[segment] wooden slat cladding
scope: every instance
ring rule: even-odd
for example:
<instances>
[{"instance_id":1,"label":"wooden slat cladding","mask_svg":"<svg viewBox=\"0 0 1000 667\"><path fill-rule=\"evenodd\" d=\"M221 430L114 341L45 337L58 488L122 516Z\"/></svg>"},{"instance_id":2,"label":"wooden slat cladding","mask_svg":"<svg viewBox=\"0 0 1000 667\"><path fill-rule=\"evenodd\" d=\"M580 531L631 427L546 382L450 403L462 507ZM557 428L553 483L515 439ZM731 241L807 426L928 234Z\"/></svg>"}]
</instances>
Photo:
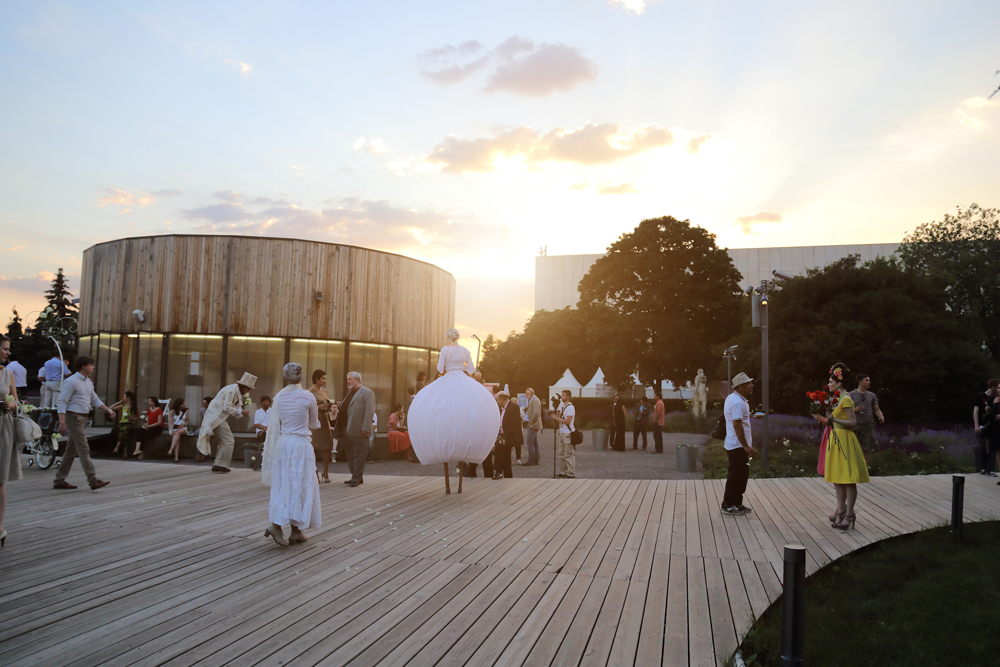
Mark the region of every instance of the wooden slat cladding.
<instances>
[{"instance_id":1,"label":"wooden slat cladding","mask_svg":"<svg viewBox=\"0 0 1000 667\"><path fill-rule=\"evenodd\" d=\"M454 323L455 281L451 274L432 265L398 255L356 247L300 240L226 236L171 235L122 239L95 245L84 251L81 284L80 335L88 335L102 331L140 331L336 339L437 348L441 345L443 332ZM131 316L134 309L146 311L146 321L139 326Z\"/></svg>"}]
</instances>

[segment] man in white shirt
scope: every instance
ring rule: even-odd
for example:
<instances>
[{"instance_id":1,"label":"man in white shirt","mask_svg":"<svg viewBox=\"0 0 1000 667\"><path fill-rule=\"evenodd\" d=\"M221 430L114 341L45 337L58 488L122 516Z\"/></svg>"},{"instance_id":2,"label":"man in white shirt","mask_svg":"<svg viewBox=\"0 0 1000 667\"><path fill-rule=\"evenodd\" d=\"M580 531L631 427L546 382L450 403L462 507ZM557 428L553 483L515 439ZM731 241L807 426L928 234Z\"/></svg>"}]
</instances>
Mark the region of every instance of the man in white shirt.
<instances>
[{"instance_id":1,"label":"man in white shirt","mask_svg":"<svg viewBox=\"0 0 1000 667\"><path fill-rule=\"evenodd\" d=\"M79 356L74 361L75 374L64 382L58 405L59 434L69 433L69 443L55 477L53 489L76 489L77 487L68 483L66 479L75 459L79 458L91 489L95 490L107 486L109 482L98 479L90 455L89 445L86 435L86 424L90 409L102 409L114 419L116 413L106 406L97 396L90 378L94 371L95 360L88 356Z\"/></svg>"},{"instance_id":2,"label":"man in white shirt","mask_svg":"<svg viewBox=\"0 0 1000 667\"><path fill-rule=\"evenodd\" d=\"M12 359L7 363L6 369L14 376L17 397L20 401L24 401L26 396L27 376L27 369L16 360Z\"/></svg>"},{"instance_id":3,"label":"man in white shirt","mask_svg":"<svg viewBox=\"0 0 1000 667\"><path fill-rule=\"evenodd\" d=\"M553 419L560 424L557 435L557 449L556 456L558 464L558 473L553 477L562 478L575 478L575 449L571 442L571 432L576 429L574 425L575 417L575 407L571 404L572 392L564 389L561 393L562 405L559 412L553 414Z\"/></svg>"},{"instance_id":4,"label":"man in white shirt","mask_svg":"<svg viewBox=\"0 0 1000 667\"><path fill-rule=\"evenodd\" d=\"M54 354L50 360L46 361L38 375L40 381L42 381L41 396L41 408L47 408L56 407L59 400L60 388L64 378L69 377L71 374L65 364L58 355Z\"/></svg>"},{"instance_id":5,"label":"man in white shirt","mask_svg":"<svg viewBox=\"0 0 1000 667\"><path fill-rule=\"evenodd\" d=\"M270 396L261 396L260 401L261 407L255 412L254 421L254 426L256 430L257 441L265 441L269 420L270 412L272 402Z\"/></svg>"},{"instance_id":6,"label":"man in white shirt","mask_svg":"<svg viewBox=\"0 0 1000 667\"><path fill-rule=\"evenodd\" d=\"M724 444L729 460L728 473L722 505L722 512L726 514L739 515L751 512L751 509L743 504L743 496L745 492L749 475L749 459L756 453L752 445L749 404L748 398L754 389L752 379L742 372L732 379L734 390L726 399L724 409L726 424L726 438Z\"/></svg>"}]
</instances>

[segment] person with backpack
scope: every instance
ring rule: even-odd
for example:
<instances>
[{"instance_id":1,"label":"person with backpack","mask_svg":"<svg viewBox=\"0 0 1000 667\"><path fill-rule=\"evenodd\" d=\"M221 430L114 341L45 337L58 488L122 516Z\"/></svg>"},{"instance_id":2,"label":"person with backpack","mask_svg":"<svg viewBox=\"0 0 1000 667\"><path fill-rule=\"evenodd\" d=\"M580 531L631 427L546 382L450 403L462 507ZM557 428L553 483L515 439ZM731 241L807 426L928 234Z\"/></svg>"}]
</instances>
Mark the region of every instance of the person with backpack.
<instances>
[{"instance_id":1,"label":"person with backpack","mask_svg":"<svg viewBox=\"0 0 1000 667\"><path fill-rule=\"evenodd\" d=\"M575 409L571 401L572 393L569 389L561 391L562 405L559 411L552 414L552 418L560 425L558 429L556 458L559 471L554 477L575 479L575 446L572 441L575 430Z\"/></svg>"}]
</instances>

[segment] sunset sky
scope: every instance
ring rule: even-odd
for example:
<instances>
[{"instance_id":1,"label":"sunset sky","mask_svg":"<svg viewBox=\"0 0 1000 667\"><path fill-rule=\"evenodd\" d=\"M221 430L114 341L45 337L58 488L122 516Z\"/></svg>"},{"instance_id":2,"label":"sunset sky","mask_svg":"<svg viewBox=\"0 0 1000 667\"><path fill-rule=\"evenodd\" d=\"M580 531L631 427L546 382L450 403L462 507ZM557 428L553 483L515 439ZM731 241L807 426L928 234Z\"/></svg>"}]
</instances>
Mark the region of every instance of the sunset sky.
<instances>
[{"instance_id":1,"label":"sunset sky","mask_svg":"<svg viewBox=\"0 0 1000 667\"><path fill-rule=\"evenodd\" d=\"M916 226L971 204L1000 207L1000 95L987 99L1000 84L1000 2L783 2L592 0L476 2L173 2L5 2L0 5L0 305L4 324L15 304L23 315L39 309L52 272L62 265L76 290L83 249L97 242L125 236L173 233L246 234L303 238L373 247L429 261L456 275L457 325L464 335L521 329L532 311L534 257L542 245L554 254L598 253L644 218L671 215L709 229L725 247L897 242Z\"/></svg>"}]
</instances>

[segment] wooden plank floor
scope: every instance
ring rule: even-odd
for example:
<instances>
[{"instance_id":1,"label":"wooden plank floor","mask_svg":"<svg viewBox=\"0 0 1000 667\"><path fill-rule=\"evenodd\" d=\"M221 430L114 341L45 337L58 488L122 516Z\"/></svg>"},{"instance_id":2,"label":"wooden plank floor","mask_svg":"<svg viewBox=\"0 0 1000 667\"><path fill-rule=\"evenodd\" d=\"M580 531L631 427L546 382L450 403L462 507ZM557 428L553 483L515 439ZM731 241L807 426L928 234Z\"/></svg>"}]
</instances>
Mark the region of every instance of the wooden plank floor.
<instances>
[{"instance_id":1,"label":"wooden plank floor","mask_svg":"<svg viewBox=\"0 0 1000 667\"><path fill-rule=\"evenodd\" d=\"M52 491L53 471L25 470L25 480L10 484L6 526L10 535L0 554L0 661L5 665L360 665L715 665L728 658L752 623L781 593L782 546L794 542L808 547L808 574L856 548L888 537L946 523L950 516L951 476L876 478L859 489L857 530L845 533L829 528L833 489L819 479L750 480L746 502L757 511L738 518L719 513L723 481L466 479L463 494L445 495L442 478L369 476L359 489L345 487L342 474L321 488L324 519L307 544L282 550L264 537L269 493L253 470L214 475L202 467L99 460L99 475L113 484L95 493L86 489L78 466L71 476L79 491ZM966 480L965 517L968 522L1000 518L1000 490L993 479L972 474Z\"/></svg>"}]
</instances>

